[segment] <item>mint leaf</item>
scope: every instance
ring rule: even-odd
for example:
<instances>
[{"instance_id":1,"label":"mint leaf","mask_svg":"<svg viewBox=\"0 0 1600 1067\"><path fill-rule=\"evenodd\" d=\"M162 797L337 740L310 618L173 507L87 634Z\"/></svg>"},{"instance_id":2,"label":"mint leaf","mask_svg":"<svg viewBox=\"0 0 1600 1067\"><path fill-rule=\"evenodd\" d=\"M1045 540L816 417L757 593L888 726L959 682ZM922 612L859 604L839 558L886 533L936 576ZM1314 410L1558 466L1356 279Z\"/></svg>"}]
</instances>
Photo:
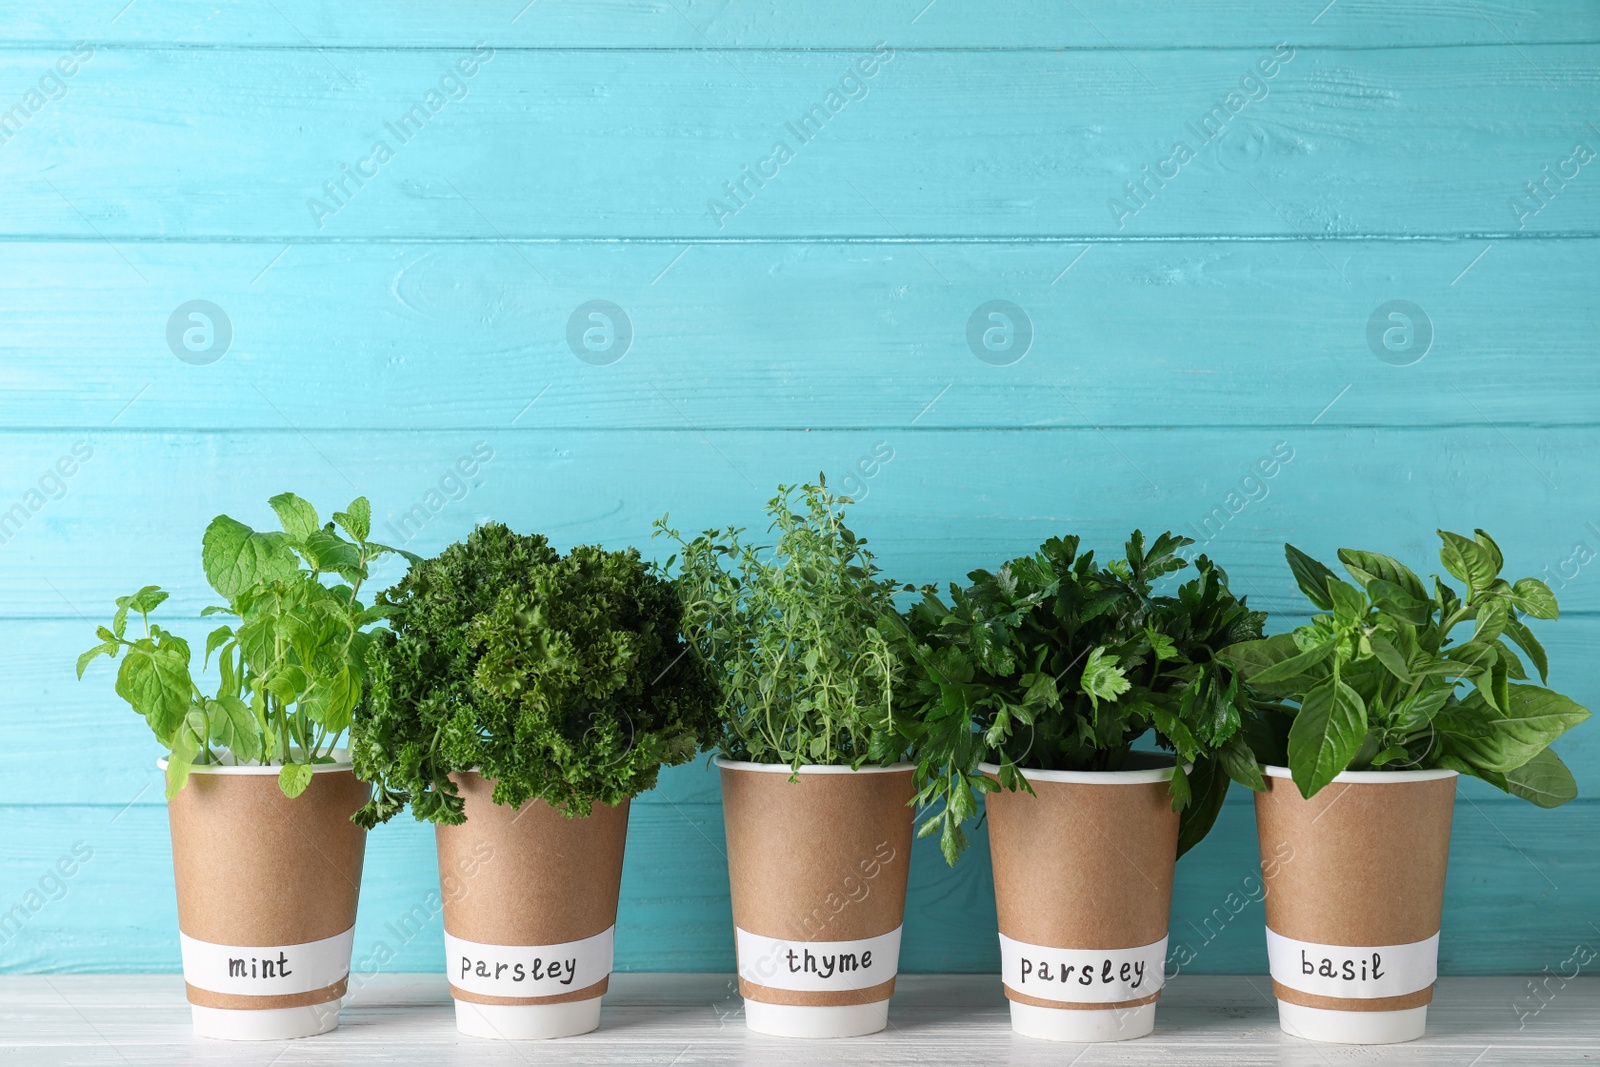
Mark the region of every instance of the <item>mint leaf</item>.
<instances>
[{"instance_id":1,"label":"mint leaf","mask_svg":"<svg viewBox=\"0 0 1600 1067\"><path fill-rule=\"evenodd\" d=\"M285 796L293 799L302 794L312 781L314 773L312 765L301 763L283 765L278 776L280 789Z\"/></svg>"},{"instance_id":2,"label":"mint leaf","mask_svg":"<svg viewBox=\"0 0 1600 1067\"><path fill-rule=\"evenodd\" d=\"M269 503L280 519L284 532L290 537L299 541L320 530L321 524L313 505L291 492L285 492L269 499Z\"/></svg>"},{"instance_id":3,"label":"mint leaf","mask_svg":"<svg viewBox=\"0 0 1600 1067\"><path fill-rule=\"evenodd\" d=\"M229 694L225 694L207 703L207 713L212 718L213 733L219 735L219 739L240 762L250 762L260 760L262 753L262 748L259 723L247 705L239 697Z\"/></svg>"},{"instance_id":4,"label":"mint leaf","mask_svg":"<svg viewBox=\"0 0 1600 1067\"><path fill-rule=\"evenodd\" d=\"M179 730L167 759L165 798L171 802L187 782L195 755L198 753L198 743L191 730Z\"/></svg>"},{"instance_id":5,"label":"mint leaf","mask_svg":"<svg viewBox=\"0 0 1600 1067\"><path fill-rule=\"evenodd\" d=\"M361 571L361 554L359 548L328 530L314 530L301 541L310 560L318 570L332 572Z\"/></svg>"},{"instance_id":6,"label":"mint leaf","mask_svg":"<svg viewBox=\"0 0 1600 1067\"><path fill-rule=\"evenodd\" d=\"M79 656L76 665L77 678L81 680L86 668L91 661L102 654L115 658L120 646L117 641L107 641L86 651Z\"/></svg>"},{"instance_id":7,"label":"mint leaf","mask_svg":"<svg viewBox=\"0 0 1600 1067\"><path fill-rule=\"evenodd\" d=\"M208 667L210 657L214 651L227 643L233 636L233 630L231 626L225 625L214 630L208 635L203 661L203 669Z\"/></svg>"},{"instance_id":8,"label":"mint leaf","mask_svg":"<svg viewBox=\"0 0 1600 1067\"><path fill-rule=\"evenodd\" d=\"M156 736L166 744L172 744L172 738L190 708L192 687L187 660L171 650L158 649L141 640L138 646L129 649L118 673L115 691L146 719Z\"/></svg>"},{"instance_id":9,"label":"mint leaf","mask_svg":"<svg viewBox=\"0 0 1600 1067\"><path fill-rule=\"evenodd\" d=\"M257 586L277 581L287 581L299 573L299 563L282 535L274 533L257 533L241 523L224 515L214 519L205 532L202 542L202 564L210 584L221 596L233 598Z\"/></svg>"},{"instance_id":10,"label":"mint leaf","mask_svg":"<svg viewBox=\"0 0 1600 1067\"><path fill-rule=\"evenodd\" d=\"M355 542L365 542L370 534L371 511L369 501L364 497L359 497L351 502L346 511L333 513L333 519Z\"/></svg>"}]
</instances>

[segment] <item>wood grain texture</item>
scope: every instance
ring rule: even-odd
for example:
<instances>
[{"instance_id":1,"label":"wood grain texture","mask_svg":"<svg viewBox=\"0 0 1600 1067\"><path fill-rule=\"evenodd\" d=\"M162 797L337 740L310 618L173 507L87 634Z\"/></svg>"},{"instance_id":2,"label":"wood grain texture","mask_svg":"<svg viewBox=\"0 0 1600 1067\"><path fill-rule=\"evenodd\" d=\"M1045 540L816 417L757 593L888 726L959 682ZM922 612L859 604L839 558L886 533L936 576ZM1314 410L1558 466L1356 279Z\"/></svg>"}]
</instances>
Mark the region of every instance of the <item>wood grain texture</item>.
<instances>
[{"instance_id":1,"label":"wood grain texture","mask_svg":"<svg viewBox=\"0 0 1600 1067\"><path fill-rule=\"evenodd\" d=\"M1407 1045L1358 1049L1309 1043L1281 1033L1264 977L1177 978L1162 998L1153 1035L1138 1040L1090 1047L1024 1039L1011 1032L997 976L907 976L900 980L885 1032L870 1037L819 1042L781 1040L749 1034L728 975L619 974L604 1002L599 1031L579 1037L535 1044L482 1041L457 1034L442 976L393 973L353 992L335 1032L307 1041L256 1045L194 1040L173 979L167 976L0 979L0 1041L8 1063L70 1067L108 1062L145 1063L324 1064L468 1063L473 1064L735 1064L752 1063L905 1065L973 1061L1046 1066L1076 1060L1084 1065L1153 1064L1318 1067L1342 1063L1560 1067L1591 1063L1598 1050L1594 1004L1600 979L1578 977L1521 1027L1515 1005L1532 998L1523 978L1445 978L1429 1011L1427 1036Z\"/></svg>"},{"instance_id":2,"label":"wood grain texture","mask_svg":"<svg viewBox=\"0 0 1600 1067\"><path fill-rule=\"evenodd\" d=\"M1470 44L1584 43L1600 39L1600 15L1583 0L1530 3L1442 0L1398 9L1384 0L1344 0L1332 9L1225 0L1189 12L1152 0L1044 11L1028 0L1000 0L975 9L920 0L891 0L870 4L770 5L751 0L616 0L602 5L576 0L510 0L446 10L407 5L385 10L381 16L312 0L276 0L271 6L210 4L200 0L176 0L125 11L125 0L89 0L71 5L30 4L8 14L8 38L19 44L69 43L82 39L125 45L217 45L432 48L466 46L485 39L498 47L705 50L719 49L860 47L885 38L900 47L1074 49L1271 46L1284 40L1306 45L1376 47Z\"/></svg>"},{"instance_id":3,"label":"wood grain texture","mask_svg":"<svg viewBox=\"0 0 1600 1067\"><path fill-rule=\"evenodd\" d=\"M651 541L651 522L665 513L685 532L732 524L759 528L773 486L826 473L835 486L863 495L852 520L890 574L909 582L943 582L1034 549L1049 536L1072 531L1103 552L1121 547L1133 526L1195 535L1254 604L1269 611L1302 612L1306 606L1283 565L1284 541L1329 561L1339 546L1385 549L1425 574L1438 571L1436 529L1489 528L1506 547L1509 572L1547 577L1568 613L1600 610L1593 563L1568 565L1575 541L1600 547L1600 470L1592 461L1593 429L1483 426L1410 430L1310 426L1311 416L1298 411L1300 425L1261 429L1099 429L1093 425L1041 430L920 431L907 415L874 428L839 431L673 431L546 430L509 425L516 406L537 393L531 382L525 393L506 391L506 428L489 432L303 432L294 429L295 399L262 400L286 420L278 433L0 432L0 453L22 478L39 478L81 438L94 447L59 499L43 499L0 548L0 582L10 616L103 619L115 597L149 582L174 592L163 615L195 615L214 599L204 582L196 549L205 525L220 511L264 528L275 522L265 499L291 485L326 515L360 492L373 500L374 532L421 553L434 553L489 517L550 536L556 544L636 545L665 559L667 545ZM456 465L480 441L494 453L469 479L459 478ZM869 477L860 468L880 443L893 452ZM379 585L397 579L402 565L392 558L374 572ZM1276 449L1280 460L1271 479L1259 473ZM12 497L26 504L25 486L13 482Z\"/></svg>"},{"instance_id":4,"label":"wood grain texture","mask_svg":"<svg viewBox=\"0 0 1600 1067\"><path fill-rule=\"evenodd\" d=\"M203 427L395 430L502 430L539 394L516 427L592 429L943 427L1302 426L1319 417L1318 426L1591 425L1600 402L1600 362L1591 357L1600 320L1593 300L1600 241L1547 239L1511 241L1276 243L1217 241L1097 244L735 245L581 244L520 247L464 241L440 245L137 244L114 250L99 242L0 244L0 355L7 367L6 427L55 428L71 423L157 430ZM230 321L234 339L219 363L193 367L172 357L165 331L175 308L196 297L216 302ZM1395 298L1417 303L1431 322L1432 349L1416 364L1396 367L1374 356L1366 331L1376 308ZM614 364L594 367L575 356L566 331L576 308L599 297L623 307L633 327L632 347ZM969 348L968 323L980 305L998 298L1018 304L1031 323L1032 347L1013 365L988 365Z\"/></svg>"},{"instance_id":5,"label":"wood grain texture","mask_svg":"<svg viewBox=\"0 0 1600 1067\"><path fill-rule=\"evenodd\" d=\"M775 51L742 55L736 68L710 52L498 52L466 80L454 74L463 53L362 50L339 55L339 73L315 49L103 50L82 64L58 101L45 101L0 151L0 179L9 189L0 234L123 240L570 238L693 239L971 237L1077 238L1438 236L1600 233L1600 184L1575 161L1523 215L1507 206L1584 144L1600 151L1589 110L1600 88L1600 44L1303 51L1261 79L1274 51L900 52L863 80L861 52ZM54 68L55 51L0 52L0 84L30 86ZM417 107L409 133L398 124Z\"/></svg>"}]
</instances>

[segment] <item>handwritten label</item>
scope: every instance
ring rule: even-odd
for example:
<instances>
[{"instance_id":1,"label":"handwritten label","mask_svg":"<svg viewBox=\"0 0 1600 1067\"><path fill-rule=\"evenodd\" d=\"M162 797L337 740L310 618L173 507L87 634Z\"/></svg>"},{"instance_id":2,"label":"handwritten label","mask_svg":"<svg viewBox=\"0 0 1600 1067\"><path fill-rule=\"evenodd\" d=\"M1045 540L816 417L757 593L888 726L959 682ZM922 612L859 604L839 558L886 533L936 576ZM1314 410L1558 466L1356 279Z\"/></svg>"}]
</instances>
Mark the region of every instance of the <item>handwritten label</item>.
<instances>
[{"instance_id":1,"label":"handwritten label","mask_svg":"<svg viewBox=\"0 0 1600 1067\"><path fill-rule=\"evenodd\" d=\"M309 992L331 986L349 975L354 927L342 933L325 939L289 946L229 946L199 940L179 932L185 982L198 989L227 994L267 996Z\"/></svg>"},{"instance_id":2,"label":"handwritten label","mask_svg":"<svg viewBox=\"0 0 1600 1067\"><path fill-rule=\"evenodd\" d=\"M585 939L550 946L506 946L477 943L445 934L445 949L448 981L457 988L476 994L512 997L541 997L582 990L599 982L611 973L613 966L614 925L603 932Z\"/></svg>"},{"instance_id":3,"label":"handwritten label","mask_svg":"<svg viewBox=\"0 0 1600 1067\"><path fill-rule=\"evenodd\" d=\"M795 941L761 936L736 927L736 944L740 978L770 988L797 991L830 991L865 989L890 980L897 975L901 928L872 938L846 941Z\"/></svg>"},{"instance_id":4,"label":"handwritten label","mask_svg":"<svg viewBox=\"0 0 1600 1067\"><path fill-rule=\"evenodd\" d=\"M1439 934L1411 944L1368 947L1352 947L1325 945L1285 937L1266 929L1270 969L1273 979L1282 985L1309 994L1341 998L1368 999L1405 995L1427 988L1436 981Z\"/></svg>"},{"instance_id":5,"label":"handwritten label","mask_svg":"<svg viewBox=\"0 0 1600 1067\"><path fill-rule=\"evenodd\" d=\"M1141 999L1159 991L1163 984L1167 937L1146 946L1125 949L1091 950L1044 947L1019 941L1000 934L1003 985L1017 992L1042 999L1066 1003L1117 1003Z\"/></svg>"}]
</instances>

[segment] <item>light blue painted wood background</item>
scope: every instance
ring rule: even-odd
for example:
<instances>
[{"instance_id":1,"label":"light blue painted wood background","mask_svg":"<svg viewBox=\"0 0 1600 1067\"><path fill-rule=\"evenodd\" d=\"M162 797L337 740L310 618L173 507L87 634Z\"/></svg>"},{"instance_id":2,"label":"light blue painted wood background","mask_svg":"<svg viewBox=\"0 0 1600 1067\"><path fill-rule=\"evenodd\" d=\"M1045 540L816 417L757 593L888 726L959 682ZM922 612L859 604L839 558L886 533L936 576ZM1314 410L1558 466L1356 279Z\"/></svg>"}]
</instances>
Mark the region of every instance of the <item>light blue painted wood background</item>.
<instances>
[{"instance_id":1,"label":"light blue painted wood background","mask_svg":"<svg viewBox=\"0 0 1600 1067\"><path fill-rule=\"evenodd\" d=\"M0 970L176 970L178 961L164 810L144 725L113 697L104 664L75 684L70 665L115 596L150 581L174 590L169 616L191 619L208 599L197 563L200 530L220 510L264 524L266 496L292 487L328 510L366 492L384 525L420 506L427 520L396 539L429 554L490 516L570 543L643 544L662 511L687 528L754 520L774 484L824 471L862 496L855 523L902 579L945 581L1071 530L1112 549L1132 526L1198 531L1258 606L1300 611L1280 558L1286 538L1326 558L1340 544L1385 549L1432 570L1434 526L1490 528L1515 569L1555 586L1566 616L1544 629L1558 686L1591 705L1600 697L1600 491L1595 300L1600 193L1600 146L1600 11L1592 2L1207 4L823 3L550 0L384 10L292 0L240 5L184 0L26 1L0 13L0 508L25 507L0 534L0 908L22 917L0 933ZM1600 937L1600 807L1593 798L1542 813L1468 782L1460 788L1441 958L1449 973L1536 972ZM673 772L634 808L618 960L627 969L730 969L732 960L717 783L701 766ZM1181 865L1172 928L1201 973L1265 970L1251 809L1236 793L1213 836ZM372 835L355 962L364 974L382 944L404 970L441 964L431 834L407 819ZM903 963L910 970L985 970L997 965L989 874L982 832L958 869L916 850ZM980 361L964 337L973 309L996 298L1022 306L1035 334L1026 358L1006 367ZM567 318L593 298L624 307L635 335L625 359L596 367L568 348ZM200 367L176 359L165 334L175 308L198 298L222 307L233 337L221 360ZM1396 367L1369 348L1368 318L1396 298L1422 307L1433 334L1425 359ZM1600 791L1600 731L1589 725L1561 745L1588 796ZM771 160L780 139L791 158L732 202L723 186ZM466 486L445 479L480 441L494 456ZM1268 482L1245 479L1275 447L1293 456ZM49 473L80 442L93 456L59 481ZM370 176L331 199L322 187L359 165ZM410 135L389 129L420 103ZM818 105L811 135L788 129Z\"/></svg>"}]
</instances>

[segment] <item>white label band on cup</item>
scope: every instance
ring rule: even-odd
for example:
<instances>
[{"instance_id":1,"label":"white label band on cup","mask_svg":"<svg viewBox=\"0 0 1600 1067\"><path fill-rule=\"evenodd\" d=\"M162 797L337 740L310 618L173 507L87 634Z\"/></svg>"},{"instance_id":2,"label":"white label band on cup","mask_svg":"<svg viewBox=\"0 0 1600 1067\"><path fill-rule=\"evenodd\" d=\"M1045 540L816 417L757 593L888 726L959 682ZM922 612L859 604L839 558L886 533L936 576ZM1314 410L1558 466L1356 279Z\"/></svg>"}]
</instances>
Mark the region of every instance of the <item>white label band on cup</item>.
<instances>
[{"instance_id":1,"label":"white label band on cup","mask_svg":"<svg viewBox=\"0 0 1600 1067\"><path fill-rule=\"evenodd\" d=\"M897 975L901 928L879 936L857 940L828 942L796 941L761 936L736 927L736 943L739 976L746 981L773 989L812 992L866 989L893 979Z\"/></svg>"},{"instance_id":2,"label":"white label band on cup","mask_svg":"<svg viewBox=\"0 0 1600 1067\"><path fill-rule=\"evenodd\" d=\"M344 932L325 939L290 946L229 946L199 940L179 932L185 982L196 988L217 993L256 996L268 996L309 992L330 986L347 977L349 972L354 926Z\"/></svg>"},{"instance_id":3,"label":"white label band on cup","mask_svg":"<svg viewBox=\"0 0 1600 1067\"><path fill-rule=\"evenodd\" d=\"M470 993L509 997L543 997L585 989L608 977L613 967L614 925L601 933L571 942L545 946L506 946L477 943L445 934L446 971L450 984Z\"/></svg>"},{"instance_id":4,"label":"white label band on cup","mask_svg":"<svg viewBox=\"0 0 1600 1067\"><path fill-rule=\"evenodd\" d=\"M1163 985L1167 938L1139 948L1096 950L1045 947L1021 942L1000 934L1003 985L1021 994L1062 1003L1118 1003L1145 998L1160 991Z\"/></svg>"},{"instance_id":5,"label":"white label band on cup","mask_svg":"<svg viewBox=\"0 0 1600 1067\"><path fill-rule=\"evenodd\" d=\"M1279 935L1269 928L1266 932L1271 977L1281 985L1307 994L1350 999L1369 999L1405 995L1428 988L1436 981L1439 934L1411 944L1369 947L1344 947L1305 942Z\"/></svg>"}]
</instances>

